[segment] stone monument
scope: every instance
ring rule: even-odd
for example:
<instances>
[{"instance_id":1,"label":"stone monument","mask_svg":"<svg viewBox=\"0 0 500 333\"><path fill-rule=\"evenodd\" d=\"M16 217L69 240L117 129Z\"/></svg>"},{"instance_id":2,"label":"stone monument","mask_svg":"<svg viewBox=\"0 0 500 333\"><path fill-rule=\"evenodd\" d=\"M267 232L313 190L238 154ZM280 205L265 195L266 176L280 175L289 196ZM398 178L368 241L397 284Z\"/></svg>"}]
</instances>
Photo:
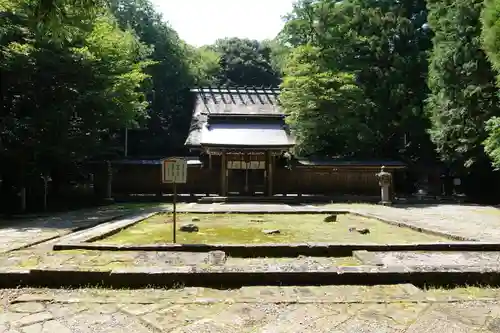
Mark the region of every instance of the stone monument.
<instances>
[{"instance_id":1,"label":"stone monument","mask_svg":"<svg viewBox=\"0 0 500 333\"><path fill-rule=\"evenodd\" d=\"M391 203L390 194L389 189L392 181L392 177L391 173L385 171L385 166L382 166L380 172L376 174L377 177L379 181L379 184L381 188L381 199L380 204L385 205L390 205Z\"/></svg>"}]
</instances>

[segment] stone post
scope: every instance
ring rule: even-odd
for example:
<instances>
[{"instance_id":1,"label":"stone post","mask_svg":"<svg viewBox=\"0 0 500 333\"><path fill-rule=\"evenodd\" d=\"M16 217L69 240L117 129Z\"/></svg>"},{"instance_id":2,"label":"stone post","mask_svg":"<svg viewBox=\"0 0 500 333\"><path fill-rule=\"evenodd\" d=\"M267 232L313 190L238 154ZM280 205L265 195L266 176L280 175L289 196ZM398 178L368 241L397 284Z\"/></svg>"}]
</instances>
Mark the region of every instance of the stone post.
<instances>
[{"instance_id":1,"label":"stone post","mask_svg":"<svg viewBox=\"0 0 500 333\"><path fill-rule=\"evenodd\" d=\"M112 165L110 161L106 161L105 164L105 176L106 174L105 181L105 188L103 202L105 204L110 204L114 202L114 200L112 196L112 180L113 172Z\"/></svg>"},{"instance_id":2,"label":"stone post","mask_svg":"<svg viewBox=\"0 0 500 333\"><path fill-rule=\"evenodd\" d=\"M385 166L382 166L380 172L376 174L377 178L378 178L380 187L381 187L381 199L380 204L385 205L391 205L390 191L389 190L392 180L392 175L389 173L385 171Z\"/></svg>"}]
</instances>

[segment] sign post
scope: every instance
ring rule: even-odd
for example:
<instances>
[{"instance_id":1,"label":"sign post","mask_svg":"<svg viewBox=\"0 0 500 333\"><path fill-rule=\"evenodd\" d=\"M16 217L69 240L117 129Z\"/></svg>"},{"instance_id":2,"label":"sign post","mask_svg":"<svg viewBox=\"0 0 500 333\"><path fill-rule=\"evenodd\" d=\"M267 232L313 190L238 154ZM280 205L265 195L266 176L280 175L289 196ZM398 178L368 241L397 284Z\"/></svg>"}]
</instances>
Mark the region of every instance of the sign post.
<instances>
[{"instance_id":1,"label":"sign post","mask_svg":"<svg viewBox=\"0 0 500 333\"><path fill-rule=\"evenodd\" d=\"M162 167L162 182L172 184L173 188L173 243L176 243L176 229L177 211L176 207L177 203L177 184L182 183L186 183L187 177L187 163L185 159L181 158L171 158L163 160Z\"/></svg>"}]
</instances>

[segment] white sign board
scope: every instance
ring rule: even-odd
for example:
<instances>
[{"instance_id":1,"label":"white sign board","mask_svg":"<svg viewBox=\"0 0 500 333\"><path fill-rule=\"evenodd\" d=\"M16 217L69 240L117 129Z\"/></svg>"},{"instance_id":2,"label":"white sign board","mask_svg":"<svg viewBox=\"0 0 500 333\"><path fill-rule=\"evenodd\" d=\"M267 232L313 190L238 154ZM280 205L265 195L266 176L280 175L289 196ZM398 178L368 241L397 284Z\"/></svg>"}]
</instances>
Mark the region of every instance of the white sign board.
<instances>
[{"instance_id":1,"label":"white sign board","mask_svg":"<svg viewBox=\"0 0 500 333\"><path fill-rule=\"evenodd\" d=\"M171 158L163 160L162 167L162 179L163 183L175 183L177 184L182 183L186 183L187 177L187 161L182 158Z\"/></svg>"}]
</instances>

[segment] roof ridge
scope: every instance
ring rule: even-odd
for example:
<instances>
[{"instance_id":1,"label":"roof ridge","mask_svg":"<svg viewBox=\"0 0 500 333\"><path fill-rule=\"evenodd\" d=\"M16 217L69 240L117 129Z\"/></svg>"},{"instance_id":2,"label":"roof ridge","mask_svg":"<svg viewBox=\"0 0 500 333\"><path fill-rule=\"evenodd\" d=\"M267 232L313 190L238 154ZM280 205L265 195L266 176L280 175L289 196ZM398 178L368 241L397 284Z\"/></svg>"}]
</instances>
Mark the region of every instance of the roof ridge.
<instances>
[{"instance_id":1,"label":"roof ridge","mask_svg":"<svg viewBox=\"0 0 500 333\"><path fill-rule=\"evenodd\" d=\"M193 88L189 91L197 93L212 93L239 94L243 93L250 94L277 94L280 92L280 88L276 86L274 87L265 87L249 86L251 87L243 86L210 86L206 87L201 87Z\"/></svg>"}]
</instances>

